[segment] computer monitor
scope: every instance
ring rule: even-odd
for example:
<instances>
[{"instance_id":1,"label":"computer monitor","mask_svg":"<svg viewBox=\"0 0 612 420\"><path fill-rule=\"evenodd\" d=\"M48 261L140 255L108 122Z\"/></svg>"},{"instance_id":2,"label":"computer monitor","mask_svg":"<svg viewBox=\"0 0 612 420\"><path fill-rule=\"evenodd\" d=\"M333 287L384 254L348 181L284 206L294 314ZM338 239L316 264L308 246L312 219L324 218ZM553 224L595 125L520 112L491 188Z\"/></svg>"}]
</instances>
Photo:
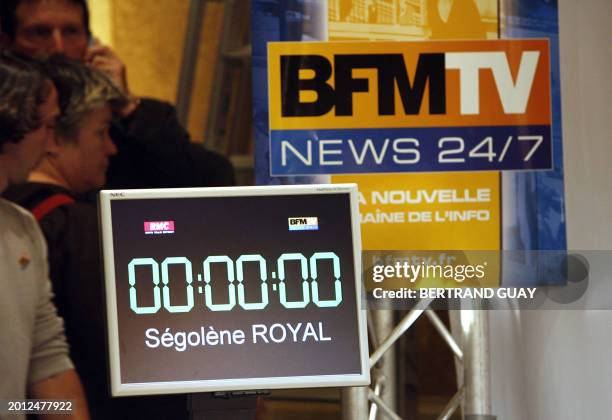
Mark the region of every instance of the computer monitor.
<instances>
[{"instance_id":1,"label":"computer monitor","mask_svg":"<svg viewBox=\"0 0 612 420\"><path fill-rule=\"evenodd\" d=\"M357 191L355 184L103 191L100 195L100 220L104 268L111 391L114 396L289 388L355 386L368 384L370 380L365 312L361 302L361 254Z\"/></svg>"}]
</instances>

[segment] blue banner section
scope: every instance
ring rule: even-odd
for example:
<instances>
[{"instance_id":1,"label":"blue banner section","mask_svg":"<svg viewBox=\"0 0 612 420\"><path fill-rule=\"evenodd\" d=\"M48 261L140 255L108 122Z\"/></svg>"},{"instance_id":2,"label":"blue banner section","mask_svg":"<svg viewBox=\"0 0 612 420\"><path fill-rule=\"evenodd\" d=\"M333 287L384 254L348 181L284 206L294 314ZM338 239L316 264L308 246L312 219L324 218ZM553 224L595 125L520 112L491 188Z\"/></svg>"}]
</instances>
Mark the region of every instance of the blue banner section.
<instances>
[{"instance_id":1,"label":"blue banner section","mask_svg":"<svg viewBox=\"0 0 612 420\"><path fill-rule=\"evenodd\" d=\"M257 185L298 184L307 184L321 182L311 176L292 176L276 177L270 176L269 130L267 65L267 43L279 41L302 41L325 40L327 23L325 17L325 11L328 5L326 0L251 0L252 55L253 99L253 125L255 141L255 180Z\"/></svg>"},{"instance_id":2,"label":"blue banner section","mask_svg":"<svg viewBox=\"0 0 612 420\"><path fill-rule=\"evenodd\" d=\"M416 128L325 130L274 130L270 132L271 172L272 176L357 173L424 172L514 170L529 170L550 169L552 165L550 126L502 126L482 127Z\"/></svg>"},{"instance_id":3,"label":"blue banner section","mask_svg":"<svg viewBox=\"0 0 612 420\"><path fill-rule=\"evenodd\" d=\"M559 250L566 249L566 227L564 198L563 151L562 135L561 96L558 21L558 5L556 0L503 0L500 4L500 13L505 19L501 26L500 38L546 38L550 39L551 57L551 85L553 161L553 170L535 173L503 173L503 184L510 185L516 196L514 201L504 200L504 212L515 214L516 224L508 223L508 227L503 231L504 241L504 249L533 250Z\"/></svg>"}]
</instances>

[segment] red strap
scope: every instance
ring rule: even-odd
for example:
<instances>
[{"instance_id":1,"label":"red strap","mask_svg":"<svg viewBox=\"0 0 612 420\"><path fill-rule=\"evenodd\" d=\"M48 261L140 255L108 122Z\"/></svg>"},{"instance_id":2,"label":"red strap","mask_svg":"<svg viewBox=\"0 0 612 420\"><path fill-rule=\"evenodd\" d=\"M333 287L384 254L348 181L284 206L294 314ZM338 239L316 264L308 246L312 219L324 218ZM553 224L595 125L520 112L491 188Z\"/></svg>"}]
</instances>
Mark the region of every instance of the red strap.
<instances>
[{"instance_id":1,"label":"red strap","mask_svg":"<svg viewBox=\"0 0 612 420\"><path fill-rule=\"evenodd\" d=\"M66 204L71 204L75 202L74 198L62 193L58 193L51 196L44 200L31 210L37 221L39 221L50 212L59 207Z\"/></svg>"}]
</instances>

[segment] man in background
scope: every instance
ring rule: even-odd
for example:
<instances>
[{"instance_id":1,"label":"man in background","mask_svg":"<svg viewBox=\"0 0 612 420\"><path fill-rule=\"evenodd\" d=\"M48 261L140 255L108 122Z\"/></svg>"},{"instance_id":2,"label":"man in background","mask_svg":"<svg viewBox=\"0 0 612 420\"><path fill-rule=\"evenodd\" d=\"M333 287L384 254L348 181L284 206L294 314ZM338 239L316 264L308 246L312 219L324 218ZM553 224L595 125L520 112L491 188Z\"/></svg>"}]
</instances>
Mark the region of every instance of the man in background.
<instances>
[{"instance_id":1,"label":"man in background","mask_svg":"<svg viewBox=\"0 0 612 420\"><path fill-rule=\"evenodd\" d=\"M112 188L151 188L213 186L230 185L234 183L233 168L227 159L198 145L191 142L185 129L179 124L173 106L155 100L133 97L120 112L120 117L114 120L111 131L111 136L118 149L118 154L111 159L107 187ZM2 33L0 37L3 43L31 56L47 56L55 54L62 54L70 58L83 61L89 65L105 72L125 94L129 94L125 66L110 48L94 42L89 29L89 12L85 0L2 0L0 7L0 26Z\"/></svg>"},{"instance_id":2,"label":"man in background","mask_svg":"<svg viewBox=\"0 0 612 420\"><path fill-rule=\"evenodd\" d=\"M33 217L24 210L0 198L0 300L0 398L14 400L27 398L50 399L73 399L72 411L53 415L47 415L47 419L89 419L88 411L80 381L69 358L62 320L58 317L52 301L44 239ZM19 58L0 52L0 192L10 185L24 181L30 171L39 163L46 145L53 133L55 120L59 113L56 90L31 64ZM13 412L9 419L25 419L25 412Z\"/></svg>"}]
</instances>

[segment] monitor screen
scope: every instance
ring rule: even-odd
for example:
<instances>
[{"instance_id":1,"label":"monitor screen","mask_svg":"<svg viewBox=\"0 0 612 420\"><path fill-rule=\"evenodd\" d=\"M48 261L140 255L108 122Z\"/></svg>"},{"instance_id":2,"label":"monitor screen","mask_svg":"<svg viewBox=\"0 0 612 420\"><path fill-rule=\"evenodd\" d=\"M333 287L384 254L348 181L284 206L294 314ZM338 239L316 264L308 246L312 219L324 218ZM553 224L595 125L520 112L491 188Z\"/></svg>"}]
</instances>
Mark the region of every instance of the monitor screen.
<instances>
[{"instance_id":1,"label":"monitor screen","mask_svg":"<svg viewBox=\"0 0 612 420\"><path fill-rule=\"evenodd\" d=\"M369 370L365 314L361 307L361 254L356 185L331 185L104 191L100 192L100 213L105 281L110 374L113 396L329 386L355 386L369 384Z\"/></svg>"}]
</instances>

